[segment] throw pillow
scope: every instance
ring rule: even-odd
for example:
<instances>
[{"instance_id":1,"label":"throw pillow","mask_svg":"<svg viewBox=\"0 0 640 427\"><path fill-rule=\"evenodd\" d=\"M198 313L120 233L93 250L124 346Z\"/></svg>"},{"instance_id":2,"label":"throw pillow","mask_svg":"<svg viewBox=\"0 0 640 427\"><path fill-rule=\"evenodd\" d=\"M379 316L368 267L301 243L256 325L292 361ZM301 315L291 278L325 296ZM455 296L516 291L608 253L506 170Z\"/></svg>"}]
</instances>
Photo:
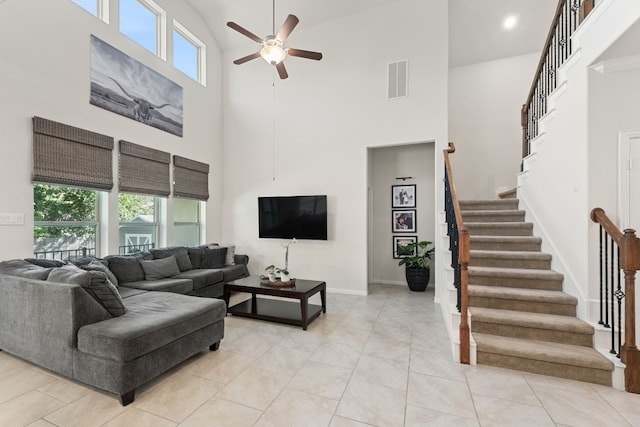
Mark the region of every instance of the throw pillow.
<instances>
[{"instance_id":1,"label":"throw pillow","mask_svg":"<svg viewBox=\"0 0 640 427\"><path fill-rule=\"evenodd\" d=\"M67 264L65 261L60 260L56 259L34 258L26 258L25 261L27 261L38 266L46 268L53 268L60 267Z\"/></svg>"},{"instance_id":2,"label":"throw pillow","mask_svg":"<svg viewBox=\"0 0 640 427\"><path fill-rule=\"evenodd\" d=\"M225 265L235 265L235 245L226 245L227 249L226 256Z\"/></svg>"},{"instance_id":3,"label":"throw pillow","mask_svg":"<svg viewBox=\"0 0 640 427\"><path fill-rule=\"evenodd\" d=\"M106 275L102 272L96 271L86 271L72 264L70 264L55 269L49 274L48 281L52 281L71 284L77 284L81 286L102 306L113 316L116 317L123 315L126 311L123 301L116 287L108 280Z\"/></svg>"},{"instance_id":4,"label":"throw pillow","mask_svg":"<svg viewBox=\"0 0 640 427\"><path fill-rule=\"evenodd\" d=\"M168 256L170 257L151 260L141 260L140 263L144 271L146 280L157 280L173 276L180 274L180 270L177 263L175 255Z\"/></svg>"},{"instance_id":5,"label":"throw pillow","mask_svg":"<svg viewBox=\"0 0 640 427\"><path fill-rule=\"evenodd\" d=\"M108 263L109 268L117 278L119 284L145 280L145 276L139 261L145 259L143 254L135 254L133 255L114 255L105 257L105 259Z\"/></svg>"},{"instance_id":6,"label":"throw pillow","mask_svg":"<svg viewBox=\"0 0 640 427\"><path fill-rule=\"evenodd\" d=\"M213 269L220 268L224 267L226 259L227 247L215 247L213 248L203 248L203 258L201 268Z\"/></svg>"},{"instance_id":7,"label":"throw pillow","mask_svg":"<svg viewBox=\"0 0 640 427\"><path fill-rule=\"evenodd\" d=\"M187 250L193 269L200 269L201 267L202 260L203 254L203 248L199 247L188 247Z\"/></svg>"},{"instance_id":8,"label":"throw pillow","mask_svg":"<svg viewBox=\"0 0 640 427\"><path fill-rule=\"evenodd\" d=\"M151 249L154 259L166 258L171 256L175 256L180 271L185 271L192 270L193 268L188 252L186 247L173 247L169 248Z\"/></svg>"},{"instance_id":9,"label":"throw pillow","mask_svg":"<svg viewBox=\"0 0 640 427\"><path fill-rule=\"evenodd\" d=\"M0 262L0 273L26 278L41 280L46 280L52 269L53 268L45 268L21 259L15 259Z\"/></svg>"},{"instance_id":10,"label":"throw pillow","mask_svg":"<svg viewBox=\"0 0 640 427\"><path fill-rule=\"evenodd\" d=\"M117 287L119 283L116 277L110 269L103 263L96 259L85 265L78 266L82 269L89 271L99 271L104 273L112 284Z\"/></svg>"}]
</instances>

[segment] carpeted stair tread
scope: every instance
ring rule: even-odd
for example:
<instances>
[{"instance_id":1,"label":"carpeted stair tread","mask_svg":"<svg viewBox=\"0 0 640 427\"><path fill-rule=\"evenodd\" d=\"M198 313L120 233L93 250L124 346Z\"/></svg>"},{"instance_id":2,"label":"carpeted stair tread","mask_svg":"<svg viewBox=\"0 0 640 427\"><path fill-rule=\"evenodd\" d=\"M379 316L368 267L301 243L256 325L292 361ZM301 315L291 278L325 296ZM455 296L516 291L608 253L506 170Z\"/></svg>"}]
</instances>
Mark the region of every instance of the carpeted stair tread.
<instances>
[{"instance_id":1,"label":"carpeted stair tread","mask_svg":"<svg viewBox=\"0 0 640 427\"><path fill-rule=\"evenodd\" d=\"M566 304L577 304L577 298L561 291L530 289L515 288L492 286L469 285L468 290L469 296L516 300L539 302L548 302Z\"/></svg>"},{"instance_id":2,"label":"carpeted stair tread","mask_svg":"<svg viewBox=\"0 0 640 427\"><path fill-rule=\"evenodd\" d=\"M463 222L489 222L493 223L508 222L523 222L525 217L525 211L519 210L467 210L462 212Z\"/></svg>"},{"instance_id":3,"label":"carpeted stair tread","mask_svg":"<svg viewBox=\"0 0 640 427\"><path fill-rule=\"evenodd\" d=\"M473 248L470 252L471 258L495 258L499 259L522 260L528 260L532 259L543 260L551 260L552 256L549 254L540 252L524 251L510 251L488 250L473 250Z\"/></svg>"},{"instance_id":4,"label":"carpeted stair tread","mask_svg":"<svg viewBox=\"0 0 640 427\"><path fill-rule=\"evenodd\" d=\"M541 341L474 333L473 336L479 352L499 354L523 359L536 360L600 370L614 371L614 364L593 348L588 347Z\"/></svg>"},{"instance_id":5,"label":"carpeted stair tread","mask_svg":"<svg viewBox=\"0 0 640 427\"><path fill-rule=\"evenodd\" d=\"M471 236L483 235L486 236L532 236L533 232L533 224L525 222L481 222L465 221L465 227L468 229Z\"/></svg>"},{"instance_id":6,"label":"carpeted stair tread","mask_svg":"<svg viewBox=\"0 0 640 427\"><path fill-rule=\"evenodd\" d=\"M476 266L470 266L468 269L469 275L478 276L485 276L505 278L533 279L537 280L558 281L562 281L564 277L563 275L552 270L525 269L517 268L482 267Z\"/></svg>"},{"instance_id":7,"label":"carpeted stair tread","mask_svg":"<svg viewBox=\"0 0 640 427\"><path fill-rule=\"evenodd\" d=\"M476 248L481 248L478 250L526 251L531 252L540 251L541 247L542 239L538 237L530 236L494 236L472 235L470 238L470 244L472 251Z\"/></svg>"},{"instance_id":8,"label":"carpeted stair tread","mask_svg":"<svg viewBox=\"0 0 640 427\"><path fill-rule=\"evenodd\" d=\"M500 323L509 325L559 331L591 335L594 333L594 328L587 323L574 317L561 315L534 313L478 307L471 307L472 322Z\"/></svg>"},{"instance_id":9,"label":"carpeted stair tread","mask_svg":"<svg viewBox=\"0 0 640 427\"><path fill-rule=\"evenodd\" d=\"M515 199L503 200L495 199L493 200L467 200L459 201L459 204L461 211L472 210L484 210L513 209L517 209L519 204L519 200Z\"/></svg>"}]
</instances>

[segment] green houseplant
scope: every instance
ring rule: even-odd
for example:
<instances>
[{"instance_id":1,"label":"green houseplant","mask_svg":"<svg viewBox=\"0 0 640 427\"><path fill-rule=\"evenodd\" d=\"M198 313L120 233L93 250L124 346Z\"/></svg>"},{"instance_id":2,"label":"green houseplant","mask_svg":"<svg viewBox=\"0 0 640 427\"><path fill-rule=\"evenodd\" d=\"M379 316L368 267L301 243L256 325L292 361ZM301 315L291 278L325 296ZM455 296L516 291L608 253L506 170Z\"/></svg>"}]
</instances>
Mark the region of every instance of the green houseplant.
<instances>
[{"instance_id":1,"label":"green houseplant","mask_svg":"<svg viewBox=\"0 0 640 427\"><path fill-rule=\"evenodd\" d=\"M427 287L429 281L430 273L429 263L435 251L433 246L429 247L433 243L428 241L420 241L420 242L408 244L405 249L412 254L402 258L399 262L399 266L405 265L405 275L409 288L413 291L424 291Z\"/></svg>"}]
</instances>

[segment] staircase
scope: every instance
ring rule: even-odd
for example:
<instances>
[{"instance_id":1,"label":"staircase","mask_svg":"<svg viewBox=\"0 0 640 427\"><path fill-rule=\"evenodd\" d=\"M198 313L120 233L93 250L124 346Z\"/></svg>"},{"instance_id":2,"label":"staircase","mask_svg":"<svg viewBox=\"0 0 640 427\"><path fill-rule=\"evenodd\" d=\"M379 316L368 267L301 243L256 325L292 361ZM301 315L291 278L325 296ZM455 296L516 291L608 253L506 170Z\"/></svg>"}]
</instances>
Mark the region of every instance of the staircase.
<instances>
[{"instance_id":1,"label":"staircase","mask_svg":"<svg viewBox=\"0 0 640 427\"><path fill-rule=\"evenodd\" d=\"M525 212L518 210L518 199L503 199L487 201L461 201L460 206L464 223L470 234L470 262L468 272L469 311L471 315L471 332L477 347L476 357L477 363L606 385L612 385L613 363L593 348L594 327L576 317L577 298L562 292L563 276L551 269L551 256L541 252L541 239L533 236L533 224L525 222Z\"/></svg>"}]
</instances>

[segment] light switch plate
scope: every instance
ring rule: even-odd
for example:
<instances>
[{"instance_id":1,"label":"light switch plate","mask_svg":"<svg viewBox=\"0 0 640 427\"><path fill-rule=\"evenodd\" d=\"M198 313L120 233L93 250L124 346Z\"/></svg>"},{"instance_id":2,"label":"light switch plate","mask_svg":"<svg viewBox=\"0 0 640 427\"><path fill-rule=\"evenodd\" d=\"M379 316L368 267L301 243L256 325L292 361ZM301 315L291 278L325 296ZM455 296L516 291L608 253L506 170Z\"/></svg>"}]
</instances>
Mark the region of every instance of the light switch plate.
<instances>
[{"instance_id":1,"label":"light switch plate","mask_svg":"<svg viewBox=\"0 0 640 427\"><path fill-rule=\"evenodd\" d=\"M0 225L24 225L24 214L18 213L0 213Z\"/></svg>"}]
</instances>

